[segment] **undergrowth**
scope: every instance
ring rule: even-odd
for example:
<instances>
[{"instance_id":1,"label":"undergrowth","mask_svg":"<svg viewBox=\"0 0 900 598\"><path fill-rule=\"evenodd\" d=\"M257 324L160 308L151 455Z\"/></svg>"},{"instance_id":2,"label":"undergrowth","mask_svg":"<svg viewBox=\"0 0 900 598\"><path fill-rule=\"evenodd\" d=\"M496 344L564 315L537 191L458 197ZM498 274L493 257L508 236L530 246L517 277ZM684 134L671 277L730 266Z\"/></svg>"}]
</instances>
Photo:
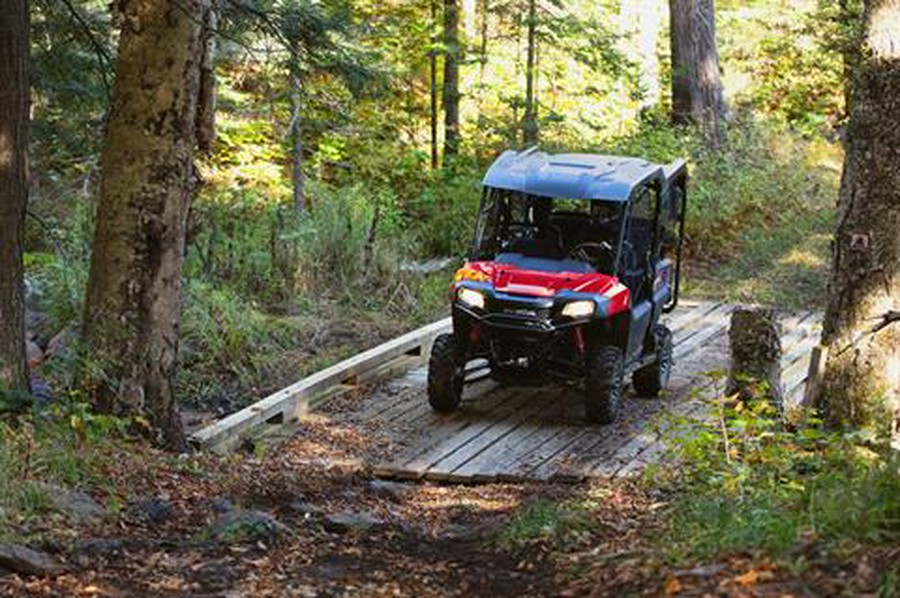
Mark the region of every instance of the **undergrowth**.
<instances>
[{"instance_id":1,"label":"undergrowth","mask_svg":"<svg viewBox=\"0 0 900 598\"><path fill-rule=\"evenodd\" d=\"M108 481L102 472L115 466L115 453L121 449L120 441L127 436L127 421L115 417L93 413L82 403L74 401L56 403L46 409L27 414L0 418L0 537L7 535L14 528L19 530L50 510L53 502L51 494L61 488L104 488Z\"/></svg>"},{"instance_id":2,"label":"undergrowth","mask_svg":"<svg viewBox=\"0 0 900 598\"><path fill-rule=\"evenodd\" d=\"M868 548L900 542L900 459L881 443L857 433L823 429L819 421L809 414L801 415L788 430L768 403L744 403L721 398L715 407L719 415L708 422L675 421L667 433L678 468L660 467L650 472L651 479L674 492L675 500L666 515L665 531L660 544L673 562L707 561L736 553L762 554L798 563L821 551L838 562Z\"/></svg>"},{"instance_id":3,"label":"undergrowth","mask_svg":"<svg viewBox=\"0 0 900 598\"><path fill-rule=\"evenodd\" d=\"M393 155L392 162L369 163L360 156L353 170L307 181L308 212L295 213L281 170L265 167L266 153L261 150L236 161L226 153L215 159L189 217L180 348L179 395L185 403L232 409L310 370L445 314L449 271L420 275L406 265L431 257L453 256L455 266L466 255L480 198L480 181L491 157L460 156L449 168L431 172L419 154ZM828 242L837 183L835 147L818 138L808 139L772 121L735 117L720 147L709 149L696 132L647 119L636 132L594 147L546 148L631 154L664 163L682 157L689 161L691 177L687 225L689 266L685 278L685 294L739 301L773 302L789 308L814 306L825 294ZM88 271L93 202L85 196L73 201L65 225L44 222L45 243L25 257L38 309L46 316L44 340L63 330L78 329ZM78 359L58 359L42 372L60 387L72 387ZM252 121L230 123L236 130L249 127L254 143L266 145Z\"/></svg>"}]
</instances>

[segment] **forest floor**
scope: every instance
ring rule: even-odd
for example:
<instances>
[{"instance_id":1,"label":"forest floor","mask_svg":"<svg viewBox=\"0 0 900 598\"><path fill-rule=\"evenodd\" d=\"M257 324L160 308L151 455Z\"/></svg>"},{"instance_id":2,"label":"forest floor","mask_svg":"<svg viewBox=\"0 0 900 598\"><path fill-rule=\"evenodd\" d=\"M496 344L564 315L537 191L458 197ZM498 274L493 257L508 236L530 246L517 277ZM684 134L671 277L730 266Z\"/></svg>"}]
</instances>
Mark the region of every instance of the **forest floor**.
<instances>
[{"instance_id":1,"label":"forest floor","mask_svg":"<svg viewBox=\"0 0 900 598\"><path fill-rule=\"evenodd\" d=\"M377 427L335 425L335 420L322 415L305 422L290 439L224 456L205 454L177 457L121 443L109 446L95 465L96 482L85 499L100 507L85 518L62 502L40 516L17 522L6 534L43 552L60 568L45 576L0 575L0 594L12 596L605 596L641 595L802 596L851 594L874 583L880 563L892 563L897 550L867 551L837 563L822 554L814 541L798 547L791 566L776 564L762 552L734 554L708 561L673 558L663 543L672 493L640 481L596 481L578 484L525 484L447 485L374 480L362 464L383 448ZM334 413L355 407L352 396L327 407Z\"/></svg>"}]
</instances>

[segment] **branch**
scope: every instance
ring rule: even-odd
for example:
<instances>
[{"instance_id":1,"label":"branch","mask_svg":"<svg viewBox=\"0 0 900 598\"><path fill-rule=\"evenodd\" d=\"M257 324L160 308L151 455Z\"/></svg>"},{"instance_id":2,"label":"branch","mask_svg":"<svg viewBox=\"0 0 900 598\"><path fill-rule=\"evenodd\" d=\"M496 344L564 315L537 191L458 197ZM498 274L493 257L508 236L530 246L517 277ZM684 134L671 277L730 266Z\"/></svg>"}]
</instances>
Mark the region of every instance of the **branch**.
<instances>
[{"instance_id":1,"label":"branch","mask_svg":"<svg viewBox=\"0 0 900 598\"><path fill-rule=\"evenodd\" d=\"M890 325L896 322L900 322L900 311L892 310L889 311L881 317L881 321L872 328L871 331L872 334L876 333Z\"/></svg>"},{"instance_id":2,"label":"branch","mask_svg":"<svg viewBox=\"0 0 900 598\"><path fill-rule=\"evenodd\" d=\"M90 25L78 11L70 0L61 0L73 19L81 28L89 43L94 49L98 59L100 74L108 101L111 96L111 90L106 69L103 64L111 64L111 59L108 53L101 43L96 39Z\"/></svg>"}]
</instances>

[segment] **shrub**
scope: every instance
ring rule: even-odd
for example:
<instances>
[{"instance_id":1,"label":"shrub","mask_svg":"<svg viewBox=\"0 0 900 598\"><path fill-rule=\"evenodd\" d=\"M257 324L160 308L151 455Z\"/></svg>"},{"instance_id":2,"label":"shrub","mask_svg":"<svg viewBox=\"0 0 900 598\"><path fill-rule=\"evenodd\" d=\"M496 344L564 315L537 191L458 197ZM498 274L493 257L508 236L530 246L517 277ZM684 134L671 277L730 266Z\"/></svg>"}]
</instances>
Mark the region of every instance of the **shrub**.
<instances>
[{"instance_id":1,"label":"shrub","mask_svg":"<svg viewBox=\"0 0 900 598\"><path fill-rule=\"evenodd\" d=\"M900 475L898 458L852 433L824 431L815 419L807 415L796 430L785 430L767 403L748 404L719 399L715 408L719 417L705 423L677 421L667 434L680 467L656 469L657 478L678 494L669 514L668 530L663 541L671 556L677 560L711 559L727 553L763 550L774 556L785 556L804 542L818 542L835 549L850 542L875 544L900 540Z\"/></svg>"}]
</instances>

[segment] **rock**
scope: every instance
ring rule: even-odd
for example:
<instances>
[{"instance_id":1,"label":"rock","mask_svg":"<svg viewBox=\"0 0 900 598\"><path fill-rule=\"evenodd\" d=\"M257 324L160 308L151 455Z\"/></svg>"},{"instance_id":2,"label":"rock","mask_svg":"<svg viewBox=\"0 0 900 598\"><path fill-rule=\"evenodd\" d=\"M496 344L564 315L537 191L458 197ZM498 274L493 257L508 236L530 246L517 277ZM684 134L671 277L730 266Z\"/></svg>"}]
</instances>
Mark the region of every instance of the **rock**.
<instances>
[{"instance_id":1,"label":"rock","mask_svg":"<svg viewBox=\"0 0 900 598\"><path fill-rule=\"evenodd\" d=\"M56 400L56 398L52 390L47 382L32 371L30 376L31 396L38 399L38 403L48 404Z\"/></svg>"},{"instance_id":2,"label":"rock","mask_svg":"<svg viewBox=\"0 0 900 598\"><path fill-rule=\"evenodd\" d=\"M123 541L116 539L91 538L77 541L73 547L72 552L76 557L80 556L91 557L100 557L105 558L121 554L124 549Z\"/></svg>"},{"instance_id":3,"label":"rock","mask_svg":"<svg viewBox=\"0 0 900 598\"><path fill-rule=\"evenodd\" d=\"M77 337L77 333L72 329L67 328L52 337L47 344L46 351L47 358L57 356L67 351Z\"/></svg>"},{"instance_id":4,"label":"rock","mask_svg":"<svg viewBox=\"0 0 900 598\"><path fill-rule=\"evenodd\" d=\"M324 514L324 509L314 504L299 500L291 502L288 508L292 511L306 517L320 516L320 515Z\"/></svg>"},{"instance_id":5,"label":"rock","mask_svg":"<svg viewBox=\"0 0 900 598\"><path fill-rule=\"evenodd\" d=\"M61 572L65 569L59 562L49 555L20 545L8 543L0 543L0 567L18 574L42 576Z\"/></svg>"},{"instance_id":6,"label":"rock","mask_svg":"<svg viewBox=\"0 0 900 598\"><path fill-rule=\"evenodd\" d=\"M44 360L44 353L35 341L28 339L26 342L26 350L27 360L30 367L39 366Z\"/></svg>"},{"instance_id":7,"label":"rock","mask_svg":"<svg viewBox=\"0 0 900 598\"><path fill-rule=\"evenodd\" d=\"M94 523L104 518L105 510L89 495L82 491L71 490L53 485L43 485L54 508L68 517L76 523Z\"/></svg>"},{"instance_id":8,"label":"rock","mask_svg":"<svg viewBox=\"0 0 900 598\"><path fill-rule=\"evenodd\" d=\"M257 511L231 510L220 515L210 528L210 535L220 541L270 540L282 535L291 534L291 530L266 512Z\"/></svg>"},{"instance_id":9,"label":"rock","mask_svg":"<svg viewBox=\"0 0 900 598\"><path fill-rule=\"evenodd\" d=\"M235 508L233 504L229 499L222 497L214 497L210 502L210 506L215 513L223 514L234 510Z\"/></svg>"},{"instance_id":10,"label":"rock","mask_svg":"<svg viewBox=\"0 0 900 598\"><path fill-rule=\"evenodd\" d=\"M40 290L37 284L26 276L24 280L24 298L26 307L30 309L36 310L40 301Z\"/></svg>"},{"instance_id":11,"label":"rock","mask_svg":"<svg viewBox=\"0 0 900 598\"><path fill-rule=\"evenodd\" d=\"M345 512L327 515L324 521L324 525L327 530L334 532L342 533L352 531L366 531L372 528L384 525L383 521L372 513L364 512Z\"/></svg>"},{"instance_id":12,"label":"rock","mask_svg":"<svg viewBox=\"0 0 900 598\"><path fill-rule=\"evenodd\" d=\"M25 316L25 323L29 338L38 342L39 334L48 321L48 318L43 314L37 311L30 309L26 309Z\"/></svg>"},{"instance_id":13,"label":"rock","mask_svg":"<svg viewBox=\"0 0 900 598\"><path fill-rule=\"evenodd\" d=\"M170 502L166 500L158 498L147 499L141 500L129 506L126 512L129 516L142 519L156 524L160 524L169 520L172 514L172 506Z\"/></svg>"},{"instance_id":14,"label":"rock","mask_svg":"<svg viewBox=\"0 0 900 598\"><path fill-rule=\"evenodd\" d=\"M408 484L382 480L372 480L369 485L372 491L381 496L395 502L401 502L410 492L413 488Z\"/></svg>"}]
</instances>

